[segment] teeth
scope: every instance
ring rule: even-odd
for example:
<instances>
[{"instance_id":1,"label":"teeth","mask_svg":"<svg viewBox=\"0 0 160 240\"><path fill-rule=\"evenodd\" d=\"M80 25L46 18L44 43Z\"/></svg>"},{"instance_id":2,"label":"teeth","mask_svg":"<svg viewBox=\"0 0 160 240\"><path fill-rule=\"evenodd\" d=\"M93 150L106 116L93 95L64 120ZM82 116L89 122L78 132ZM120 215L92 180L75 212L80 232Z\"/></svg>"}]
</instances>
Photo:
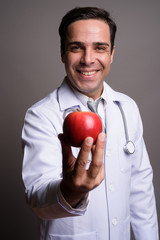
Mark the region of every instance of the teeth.
<instances>
[{"instance_id":1,"label":"teeth","mask_svg":"<svg viewBox=\"0 0 160 240\"><path fill-rule=\"evenodd\" d=\"M96 73L96 71L91 71L93 72L81 72L82 74L88 76L92 75Z\"/></svg>"}]
</instances>

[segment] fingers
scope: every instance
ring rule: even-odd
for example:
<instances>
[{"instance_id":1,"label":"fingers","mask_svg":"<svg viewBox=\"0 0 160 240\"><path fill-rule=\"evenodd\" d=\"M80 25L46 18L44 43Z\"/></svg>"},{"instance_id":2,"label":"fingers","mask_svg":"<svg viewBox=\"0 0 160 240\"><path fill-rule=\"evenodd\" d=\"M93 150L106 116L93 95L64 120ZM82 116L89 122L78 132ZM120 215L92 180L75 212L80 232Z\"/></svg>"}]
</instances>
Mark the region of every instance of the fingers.
<instances>
[{"instance_id":1,"label":"fingers","mask_svg":"<svg viewBox=\"0 0 160 240\"><path fill-rule=\"evenodd\" d=\"M91 178L96 178L98 174L100 175L101 171L103 174L103 157L104 153L105 141L106 136L103 132L101 133L100 133L97 139L95 147L93 154L92 162L91 163L89 168L88 173Z\"/></svg>"},{"instance_id":2,"label":"fingers","mask_svg":"<svg viewBox=\"0 0 160 240\"><path fill-rule=\"evenodd\" d=\"M84 173L86 173L86 166L88 159L89 155L89 151L90 152L93 145L93 138L89 137L87 137L84 141L83 143L77 159L75 167L74 174L75 176L79 177L83 176Z\"/></svg>"},{"instance_id":3,"label":"fingers","mask_svg":"<svg viewBox=\"0 0 160 240\"><path fill-rule=\"evenodd\" d=\"M62 144L63 160L63 177L67 176L71 177L66 179L70 179L68 183L67 183L73 191L75 188L77 193L78 192L78 188L81 193L84 191L89 191L99 185L104 178L104 171L103 158L105 142L105 137L106 137L104 133L100 133L97 139L96 144L97 145L93 146L93 138L89 137L87 137L84 141L82 145L78 156L76 160L74 157L71 151L71 147L64 142L63 135L58 136ZM86 167L88 160L89 155L90 151L94 148L93 152L92 153L92 160L88 170L86 170Z\"/></svg>"}]
</instances>

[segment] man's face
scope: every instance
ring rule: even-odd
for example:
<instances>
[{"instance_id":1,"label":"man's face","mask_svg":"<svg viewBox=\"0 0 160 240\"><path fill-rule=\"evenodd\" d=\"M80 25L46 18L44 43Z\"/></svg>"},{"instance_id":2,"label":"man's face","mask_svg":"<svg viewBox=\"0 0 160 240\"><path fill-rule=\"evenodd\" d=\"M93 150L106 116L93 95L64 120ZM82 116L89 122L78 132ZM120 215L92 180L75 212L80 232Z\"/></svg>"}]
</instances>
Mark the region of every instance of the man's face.
<instances>
[{"instance_id":1,"label":"man's face","mask_svg":"<svg viewBox=\"0 0 160 240\"><path fill-rule=\"evenodd\" d=\"M110 32L109 27L104 21L100 20L92 19L87 20L80 20L72 23L68 26L65 47L65 51L62 55L62 60L65 65L67 76L67 81L72 87L86 95L95 99L101 95L103 88L103 84L104 78L108 75L113 58L114 50L111 52Z\"/></svg>"}]
</instances>

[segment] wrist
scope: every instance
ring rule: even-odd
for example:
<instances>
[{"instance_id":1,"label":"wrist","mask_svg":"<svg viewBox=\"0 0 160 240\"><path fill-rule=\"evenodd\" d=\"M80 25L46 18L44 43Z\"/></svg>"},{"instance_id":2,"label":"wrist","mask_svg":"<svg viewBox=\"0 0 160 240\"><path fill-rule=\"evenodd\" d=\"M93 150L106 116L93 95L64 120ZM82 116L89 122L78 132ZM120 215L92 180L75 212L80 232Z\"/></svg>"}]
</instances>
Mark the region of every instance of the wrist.
<instances>
[{"instance_id":1,"label":"wrist","mask_svg":"<svg viewBox=\"0 0 160 240\"><path fill-rule=\"evenodd\" d=\"M84 197L85 197L86 193L80 193L73 190L68 187L63 180L62 180L60 184L60 190L63 197L66 202L73 208L77 208ZM87 195L88 197L88 194Z\"/></svg>"}]
</instances>

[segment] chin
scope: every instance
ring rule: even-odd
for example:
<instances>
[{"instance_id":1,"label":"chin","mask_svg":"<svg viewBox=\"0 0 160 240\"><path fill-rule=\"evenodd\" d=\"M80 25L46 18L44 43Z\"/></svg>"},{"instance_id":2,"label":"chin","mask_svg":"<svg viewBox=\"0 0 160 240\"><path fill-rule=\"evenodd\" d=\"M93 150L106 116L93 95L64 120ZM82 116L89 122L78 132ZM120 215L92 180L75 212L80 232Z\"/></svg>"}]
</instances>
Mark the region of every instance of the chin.
<instances>
[{"instance_id":1,"label":"chin","mask_svg":"<svg viewBox=\"0 0 160 240\"><path fill-rule=\"evenodd\" d=\"M99 84L95 84L95 81L87 80L89 81L83 80L78 80L80 81L76 80L78 81L68 81L71 86L76 90L89 97L95 96L96 95L97 97L97 93L101 92L100 87L101 89L101 84L97 85Z\"/></svg>"},{"instance_id":2,"label":"chin","mask_svg":"<svg viewBox=\"0 0 160 240\"><path fill-rule=\"evenodd\" d=\"M79 93L80 92L85 95L91 98L96 99L96 98L100 97L99 91L95 90L97 89L86 88L84 89L79 89Z\"/></svg>"}]
</instances>

